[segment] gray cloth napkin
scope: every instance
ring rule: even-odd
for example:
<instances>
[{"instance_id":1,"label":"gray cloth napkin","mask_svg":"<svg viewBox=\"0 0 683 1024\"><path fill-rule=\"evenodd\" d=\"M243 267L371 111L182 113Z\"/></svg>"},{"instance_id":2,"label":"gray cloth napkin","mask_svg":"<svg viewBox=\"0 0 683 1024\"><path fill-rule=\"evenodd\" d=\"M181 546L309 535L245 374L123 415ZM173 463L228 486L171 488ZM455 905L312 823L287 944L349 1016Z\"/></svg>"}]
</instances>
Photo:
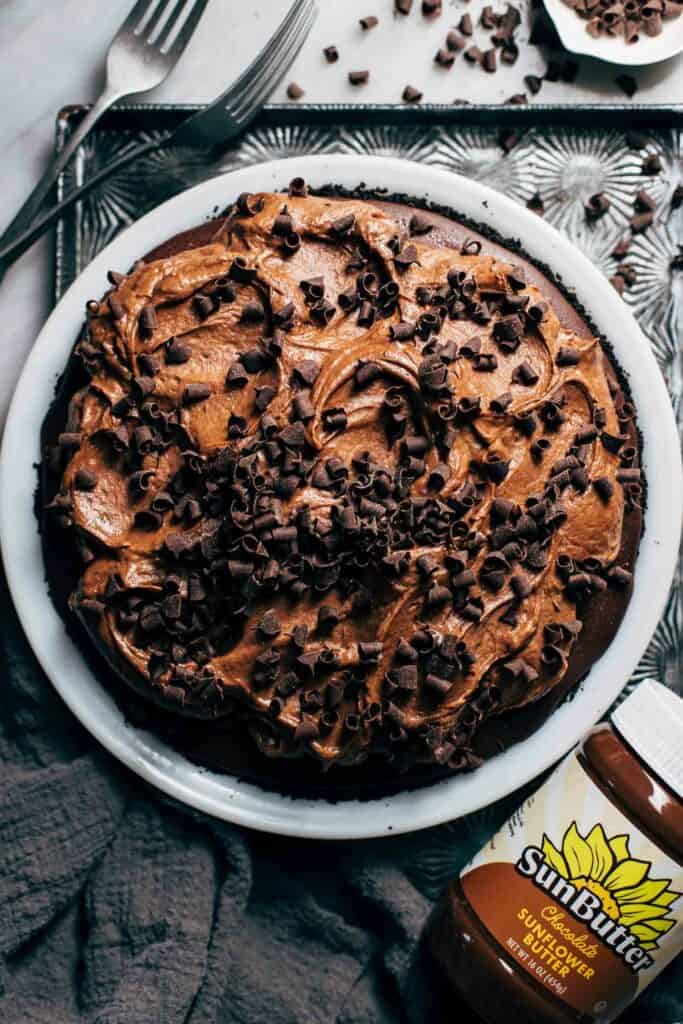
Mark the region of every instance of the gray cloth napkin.
<instances>
[{"instance_id":1,"label":"gray cloth napkin","mask_svg":"<svg viewBox=\"0 0 683 1024\"><path fill-rule=\"evenodd\" d=\"M441 1016L455 1024L472 1018L440 993L426 972L418 940L436 893L519 803L520 794L461 821L406 837L351 843L319 843L266 836L214 821L162 797L99 748L61 702L33 658L4 589L0 595L3 670L0 729L0 1020L4 1024L357 1024L418 1024ZM625 1017L631 1024L679 1024L683 1019L683 960L681 956Z\"/></svg>"}]
</instances>

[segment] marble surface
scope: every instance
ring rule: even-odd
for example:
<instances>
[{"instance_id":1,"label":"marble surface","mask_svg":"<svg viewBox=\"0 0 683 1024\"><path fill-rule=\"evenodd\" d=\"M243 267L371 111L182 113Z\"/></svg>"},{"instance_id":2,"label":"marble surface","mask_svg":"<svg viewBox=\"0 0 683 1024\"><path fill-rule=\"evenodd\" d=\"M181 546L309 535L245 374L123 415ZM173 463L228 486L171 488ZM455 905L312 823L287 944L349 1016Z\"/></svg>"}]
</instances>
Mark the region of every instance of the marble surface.
<instances>
[{"instance_id":1,"label":"marble surface","mask_svg":"<svg viewBox=\"0 0 683 1024\"><path fill-rule=\"evenodd\" d=\"M425 101L450 103L457 97L473 102L500 102L522 89L525 73L543 74L548 55L526 45L528 12L520 36L520 60L492 76L459 60L449 72L434 66L433 56L449 28L468 9L475 22L486 0L444 0L442 17L429 21L421 17L417 0L408 19L393 15L393 0L318 0L320 13L310 37L286 79L273 95L273 101L286 101L285 86L291 79L299 82L309 102L397 103L407 81L423 91ZM131 0L108 0L107 4L72 0L0 0L0 138L3 188L0 192L0 225L7 223L38 177L53 144L55 114L64 104L93 100L102 84L104 56L109 42L131 5ZM203 102L221 92L257 52L287 6L287 0L212 0L186 54L164 84L146 97L158 102ZM52 240L48 237L35 246L9 271L0 289L0 321L3 326L3 342L0 348L0 423L4 417L23 360L52 305ZM575 83L546 83L537 100L551 103L628 102L615 82L619 68L582 58ZM640 86L633 102L668 103L683 100L683 55L653 67L630 70ZM367 68L372 72L368 86L354 89L347 81L348 70ZM357 19L370 13L379 16L380 24L370 32L361 32ZM333 42L341 52L339 62L328 66L321 49ZM683 33L683 24L670 28Z\"/></svg>"}]
</instances>

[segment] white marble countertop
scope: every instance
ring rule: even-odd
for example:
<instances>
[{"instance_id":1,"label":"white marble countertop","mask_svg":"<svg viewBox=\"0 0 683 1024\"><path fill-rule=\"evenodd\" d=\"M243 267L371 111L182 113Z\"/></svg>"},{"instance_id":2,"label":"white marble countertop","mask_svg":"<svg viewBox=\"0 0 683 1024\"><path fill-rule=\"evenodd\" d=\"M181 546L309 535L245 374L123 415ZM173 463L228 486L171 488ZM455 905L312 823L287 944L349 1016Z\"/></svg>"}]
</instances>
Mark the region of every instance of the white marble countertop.
<instances>
[{"instance_id":1,"label":"white marble countertop","mask_svg":"<svg viewBox=\"0 0 683 1024\"><path fill-rule=\"evenodd\" d=\"M450 27L469 9L475 22L486 0L444 0L442 16L430 21L421 17L419 0L408 19L393 15L393 0L318 0L320 14L306 45L273 100L285 102L287 81L299 82L309 102L397 103L407 82L423 91L425 102L451 103L456 97L474 102L498 103L523 89L524 74L542 74L547 61L538 49L525 46L526 30L520 31L520 58L514 67L503 67L492 76L459 60L450 71L435 66L432 59ZM55 114L65 104L93 100L102 84L103 60L107 45L132 4L132 0L108 0L107 4L72 0L2 0L0 7L0 143L3 160L3 187L0 193L0 225L7 223L36 180L53 143ZM203 21L179 65L149 99L160 102L200 102L210 100L223 89L255 55L287 6L287 0L211 0ZM51 306L52 238L45 238L9 271L0 289L0 321L4 327L0 353L0 423L24 359ZM545 83L537 100L548 103L629 102L614 81L620 68L581 58L575 83ZM683 56L643 69L629 69L639 86L632 103L669 103L683 100ZM372 72L368 85L357 89L347 83L348 70L367 68ZM334 43L341 53L338 63L329 66L322 55L322 47ZM379 26L362 33L357 19L370 13L379 16ZM671 29L683 31L683 23Z\"/></svg>"}]
</instances>

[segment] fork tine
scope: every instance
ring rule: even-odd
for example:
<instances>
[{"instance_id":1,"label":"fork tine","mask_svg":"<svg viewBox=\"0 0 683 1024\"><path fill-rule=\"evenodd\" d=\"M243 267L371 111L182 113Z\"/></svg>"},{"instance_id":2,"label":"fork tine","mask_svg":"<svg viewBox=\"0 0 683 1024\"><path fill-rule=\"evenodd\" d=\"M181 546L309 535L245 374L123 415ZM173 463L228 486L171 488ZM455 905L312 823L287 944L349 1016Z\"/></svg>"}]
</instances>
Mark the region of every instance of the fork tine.
<instances>
[{"instance_id":1,"label":"fork tine","mask_svg":"<svg viewBox=\"0 0 683 1024\"><path fill-rule=\"evenodd\" d=\"M230 105L232 98L238 99L246 88L251 87L252 80L257 77L272 59L274 50L279 50L305 4L305 0L294 0L285 17L260 53L245 70L234 83L226 97L226 107Z\"/></svg>"},{"instance_id":2,"label":"fork tine","mask_svg":"<svg viewBox=\"0 0 683 1024\"><path fill-rule=\"evenodd\" d=\"M208 3L208 0L193 0L193 3L175 38L166 52L173 57L179 56L184 50L195 30L201 18ZM169 33L166 37L163 46L167 46Z\"/></svg>"},{"instance_id":3,"label":"fork tine","mask_svg":"<svg viewBox=\"0 0 683 1024\"><path fill-rule=\"evenodd\" d=\"M239 122L247 119L251 113L263 103L293 59L308 34L309 19L305 18L293 30L276 53L272 56L266 73L254 79L249 88L235 98L235 104L231 112L235 120Z\"/></svg>"},{"instance_id":4,"label":"fork tine","mask_svg":"<svg viewBox=\"0 0 683 1024\"><path fill-rule=\"evenodd\" d=\"M159 40L154 36L158 29L160 34L165 30L166 26L165 17L173 1L174 0L160 0L158 7L155 9L151 17L144 27L143 32L146 43L157 46Z\"/></svg>"},{"instance_id":5,"label":"fork tine","mask_svg":"<svg viewBox=\"0 0 683 1024\"><path fill-rule=\"evenodd\" d=\"M250 84L240 95L236 96L236 102L231 114L238 120L246 119L260 106L285 71L290 65L306 39L316 13L315 4L311 1L304 3L296 21L276 52L270 54L267 68L264 75L256 76Z\"/></svg>"},{"instance_id":6,"label":"fork tine","mask_svg":"<svg viewBox=\"0 0 683 1024\"><path fill-rule=\"evenodd\" d=\"M122 32L133 32L154 5L157 0L137 0L127 17L120 27L118 31L117 35Z\"/></svg>"}]
</instances>

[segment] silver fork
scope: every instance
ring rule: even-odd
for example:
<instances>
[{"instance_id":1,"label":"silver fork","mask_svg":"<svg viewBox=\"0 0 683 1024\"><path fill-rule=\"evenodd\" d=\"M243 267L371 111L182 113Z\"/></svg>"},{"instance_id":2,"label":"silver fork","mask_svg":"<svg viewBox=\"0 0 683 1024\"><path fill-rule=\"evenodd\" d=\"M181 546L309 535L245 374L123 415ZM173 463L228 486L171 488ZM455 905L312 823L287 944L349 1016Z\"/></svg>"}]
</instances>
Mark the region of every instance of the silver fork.
<instances>
[{"instance_id":1,"label":"silver fork","mask_svg":"<svg viewBox=\"0 0 683 1024\"><path fill-rule=\"evenodd\" d=\"M106 59L106 83L103 91L72 135L68 143L50 163L41 179L0 238L0 245L27 228L37 213L58 177L93 126L105 111L122 97L149 91L165 79L182 54L194 32L209 0L138 0L111 43Z\"/></svg>"},{"instance_id":2,"label":"silver fork","mask_svg":"<svg viewBox=\"0 0 683 1024\"><path fill-rule=\"evenodd\" d=\"M8 267L72 206L107 178L143 155L172 142L176 144L210 146L225 142L242 131L263 106L264 101L295 59L311 28L317 12L315 0L294 0L286 16L261 52L237 80L211 104L193 114L172 131L159 138L146 142L122 154L55 205L37 217L33 222L18 233L12 231L10 239L0 238L0 282Z\"/></svg>"}]
</instances>

